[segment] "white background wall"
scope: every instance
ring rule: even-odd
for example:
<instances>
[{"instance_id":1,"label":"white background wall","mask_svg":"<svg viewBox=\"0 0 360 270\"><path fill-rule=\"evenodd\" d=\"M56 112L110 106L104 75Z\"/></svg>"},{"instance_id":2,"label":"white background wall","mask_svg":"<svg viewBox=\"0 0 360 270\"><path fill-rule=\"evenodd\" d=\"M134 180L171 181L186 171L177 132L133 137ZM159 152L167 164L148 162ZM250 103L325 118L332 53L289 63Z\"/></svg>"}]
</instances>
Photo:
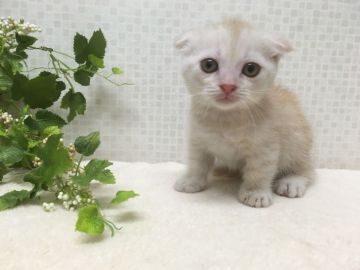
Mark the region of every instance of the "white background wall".
<instances>
[{"instance_id":1,"label":"white background wall","mask_svg":"<svg viewBox=\"0 0 360 270\"><path fill-rule=\"evenodd\" d=\"M72 37L76 31L88 35L97 28L101 28L108 39L106 62L108 66L119 65L125 70L124 80L136 85L119 89L104 81L98 79L90 89L83 89L88 101L88 110L86 116L77 118L67 130L69 139L94 130L101 130L102 143L98 155L112 159L134 161L182 161L185 156L185 137L187 98L183 82L179 74L180 60L172 46L174 37L185 30L227 17L241 17L250 21L257 27L281 34L291 40L296 50L283 60L278 78L298 94L315 129L316 137L315 155L317 166L322 167L360 169L360 1L354 0L331 1L321 0L292 1L288 0L180 0L118 0L0 0L0 16L11 16L33 22L44 29L40 39L43 44L71 53ZM34 66L41 64L44 59L32 59Z\"/></svg>"}]
</instances>

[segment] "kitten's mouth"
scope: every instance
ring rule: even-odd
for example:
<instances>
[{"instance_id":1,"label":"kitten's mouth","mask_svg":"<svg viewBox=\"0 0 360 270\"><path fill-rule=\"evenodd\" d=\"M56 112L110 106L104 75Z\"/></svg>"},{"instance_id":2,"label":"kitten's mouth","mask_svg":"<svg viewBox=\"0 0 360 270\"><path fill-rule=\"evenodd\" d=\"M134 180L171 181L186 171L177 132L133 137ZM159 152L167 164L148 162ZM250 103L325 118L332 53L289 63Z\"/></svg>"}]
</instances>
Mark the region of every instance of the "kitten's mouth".
<instances>
[{"instance_id":1,"label":"kitten's mouth","mask_svg":"<svg viewBox=\"0 0 360 270\"><path fill-rule=\"evenodd\" d=\"M222 103L232 103L238 100L238 97L235 96L230 94L220 94L215 97L215 98L217 102Z\"/></svg>"}]
</instances>

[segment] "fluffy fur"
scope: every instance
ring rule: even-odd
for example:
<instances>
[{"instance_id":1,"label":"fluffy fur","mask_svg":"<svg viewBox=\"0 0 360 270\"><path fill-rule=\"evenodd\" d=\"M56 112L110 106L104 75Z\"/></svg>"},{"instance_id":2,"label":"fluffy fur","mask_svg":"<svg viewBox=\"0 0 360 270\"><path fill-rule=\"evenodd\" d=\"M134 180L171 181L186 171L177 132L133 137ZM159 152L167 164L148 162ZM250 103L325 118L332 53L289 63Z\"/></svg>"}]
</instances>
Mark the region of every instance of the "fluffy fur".
<instances>
[{"instance_id":1,"label":"fluffy fur","mask_svg":"<svg viewBox=\"0 0 360 270\"><path fill-rule=\"evenodd\" d=\"M183 54L183 75L191 96L190 130L187 173L175 183L175 189L182 192L197 192L206 188L208 175L217 160L229 170L240 173L242 181L238 195L240 202L253 207L266 207L272 203L272 190L281 195L293 198L303 196L308 185L312 182L314 175L311 159L312 136L311 129L294 94L274 83L279 59L292 49L288 42L277 37L262 34L256 31L246 22L234 20L200 29L188 31L176 40L175 47ZM250 62L256 62L261 68L260 73L253 79L242 74L243 65ZM200 61L206 58L216 59L219 67L215 73L205 73L200 66ZM224 98L224 94L220 89L223 84L236 86L236 90Z\"/></svg>"}]
</instances>

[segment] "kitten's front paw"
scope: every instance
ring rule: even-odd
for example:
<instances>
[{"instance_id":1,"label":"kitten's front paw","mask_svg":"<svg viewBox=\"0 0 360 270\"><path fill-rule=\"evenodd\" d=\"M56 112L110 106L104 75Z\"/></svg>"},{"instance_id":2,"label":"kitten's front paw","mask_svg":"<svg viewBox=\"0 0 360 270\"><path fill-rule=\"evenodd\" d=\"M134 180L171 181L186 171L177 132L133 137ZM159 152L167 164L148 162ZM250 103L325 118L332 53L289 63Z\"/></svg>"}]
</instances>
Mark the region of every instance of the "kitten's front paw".
<instances>
[{"instance_id":1,"label":"kitten's front paw","mask_svg":"<svg viewBox=\"0 0 360 270\"><path fill-rule=\"evenodd\" d=\"M200 180L193 177L182 177L176 181L174 188L178 191L180 192L191 193L199 192L207 188L207 184L206 180Z\"/></svg>"},{"instance_id":2,"label":"kitten's front paw","mask_svg":"<svg viewBox=\"0 0 360 270\"><path fill-rule=\"evenodd\" d=\"M269 206L272 202L272 192L269 190L257 190L251 191L243 189L240 189L238 196L240 201L244 204L249 206L258 208L261 207L265 207Z\"/></svg>"},{"instance_id":3,"label":"kitten's front paw","mask_svg":"<svg viewBox=\"0 0 360 270\"><path fill-rule=\"evenodd\" d=\"M284 196L291 198L302 197L305 193L307 185L308 179L302 176L288 176L277 180L275 188L275 192L279 195Z\"/></svg>"}]
</instances>

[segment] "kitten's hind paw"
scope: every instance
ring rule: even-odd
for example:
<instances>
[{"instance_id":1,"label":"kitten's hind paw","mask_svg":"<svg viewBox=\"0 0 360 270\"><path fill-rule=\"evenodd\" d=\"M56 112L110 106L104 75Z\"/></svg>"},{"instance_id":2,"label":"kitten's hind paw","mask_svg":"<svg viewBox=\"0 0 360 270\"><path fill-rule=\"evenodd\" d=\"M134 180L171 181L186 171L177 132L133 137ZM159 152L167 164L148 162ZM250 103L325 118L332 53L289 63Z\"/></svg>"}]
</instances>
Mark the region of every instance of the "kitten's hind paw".
<instances>
[{"instance_id":1,"label":"kitten's hind paw","mask_svg":"<svg viewBox=\"0 0 360 270\"><path fill-rule=\"evenodd\" d=\"M307 184L310 181L306 178L307 177L291 175L293 176L287 176L283 178L277 180L275 184L275 191L278 195L285 196L291 198L301 197L304 196L306 190Z\"/></svg>"},{"instance_id":2,"label":"kitten's hind paw","mask_svg":"<svg viewBox=\"0 0 360 270\"><path fill-rule=\"evenodd\" d=\"M239 200L244 204L249 206L258 208L262 207L266 207L272 204L272 194L271 190L257 190L251 191L243 189L240 189L238 196Z\"/></svg>"},{"instance_id":3,"label":"kitten's hind paw","mask_svg":"<svg viewBox=\"0 0 360 270\"><path fill-rule=\"evenodd\" d=\"M191 193L199 192L207 188L207 184L206 180L202 180L196 179L192 177L184 177L177 180L174 186L174 189L180 192Z\"/></svg>"}]
</instances>

